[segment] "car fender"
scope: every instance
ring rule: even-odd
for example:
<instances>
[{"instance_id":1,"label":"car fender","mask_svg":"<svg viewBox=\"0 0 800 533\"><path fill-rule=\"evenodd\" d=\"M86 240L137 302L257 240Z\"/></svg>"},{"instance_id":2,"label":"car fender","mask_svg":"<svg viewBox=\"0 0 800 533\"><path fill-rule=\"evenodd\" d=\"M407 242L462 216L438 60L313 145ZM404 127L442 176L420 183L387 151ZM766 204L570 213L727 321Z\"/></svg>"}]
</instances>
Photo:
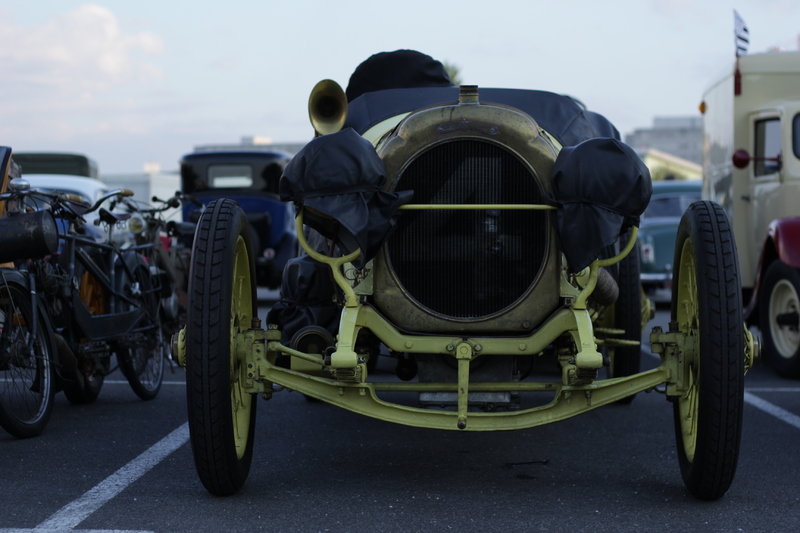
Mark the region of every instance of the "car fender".
<instances>
[{"instance_id":1,"label":"car fender","mask_svg":"<svg viewBox=\"0 0 800 533\"><path fill-rule=\"evenodd\" d=\"M756 274L753 293L744 311L745 319L748 319L757 308L761 287L761 283L767 267L776 259L792 267L800 269L800 217L774 219L770 224L764 241L761 248Z\"/></svg>"}]
</instances>

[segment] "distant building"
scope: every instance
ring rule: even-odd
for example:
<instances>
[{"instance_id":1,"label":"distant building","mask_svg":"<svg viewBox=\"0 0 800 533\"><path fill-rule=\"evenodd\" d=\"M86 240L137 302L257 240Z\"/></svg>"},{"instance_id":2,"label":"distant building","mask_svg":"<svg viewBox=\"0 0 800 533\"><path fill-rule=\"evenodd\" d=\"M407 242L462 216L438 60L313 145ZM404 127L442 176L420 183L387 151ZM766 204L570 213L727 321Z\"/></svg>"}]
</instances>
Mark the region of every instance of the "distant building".
<instances>
[{"instance_id":1,"label":"distant building","mask_svg":"<svg viewBox=\"0 0 800 533\"><path fill-rule=\"evenodd\" d=\"M152 196L155 196L163 200L170 198L176 191L180 190L180 175L176 172L159 172L151 172L116 174L101 174L100 179L113 188L126 188L133 191L135 200L151 203Z\"/></svg>"},{"instance_id":2,"label":"distant building","mask_svg":"<svg viewBox=\"0 0 800 533\"><path fill-rule=\"evenodd\" d=\"M625 142L640 154L652 149L675 156L694 163L702 164L702 117L685 116L681 117L654 117L653 122L653 127L646 129L637 129L625 136Z\"/></svg>"}]
</instances>

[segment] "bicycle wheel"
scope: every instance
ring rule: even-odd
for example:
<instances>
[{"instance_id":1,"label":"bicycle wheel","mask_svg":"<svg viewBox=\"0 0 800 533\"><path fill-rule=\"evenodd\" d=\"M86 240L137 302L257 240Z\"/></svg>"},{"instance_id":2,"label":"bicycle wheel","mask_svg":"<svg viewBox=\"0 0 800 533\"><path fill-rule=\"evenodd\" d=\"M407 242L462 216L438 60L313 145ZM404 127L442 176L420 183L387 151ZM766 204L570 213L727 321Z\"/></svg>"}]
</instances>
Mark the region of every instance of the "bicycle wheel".
<instances>
[{"instance_id":1,"label":"bicycle wheel","mask_svg":"<svg viewBox=\"0 0 800 533\"><path fill-rule=\"evenodd\" d=\"M17 438L29 438L41 434L48 422L52 411L55 391L52 358L56 350L52 332L42 313L34 317L30 291L23 285L8 280L0 288L0 322L2 326L0 337L0 425Z\"/></svg>"},{"instance_id":2,"label":"bicycle wheel","mask_svg":"<svg viewBox=\"0 0 800 533\"><path fill-rule=\"evenodd\" d=\"M728 489L736 471L741 437L744 390L744 330L736 248L731 228L721 207L711 202L696 202L690 206L680 222L676 243L671 318L688 338L695 338L696 348L683 355L680 370L685 391L674 400L674 421L679 462L685 485L696 498L707 500L719 499Z\"/></svg>"},{"instance_id":3,"label":"bicycle wheel","mask_svg":"<svg viewBox=\"0 0 800 533\"><path fill-rule=\"evenodd\" d=\"M154 399L160 390L163 378L166 347L161 326L159 322L159 300L157 295L153 293L147 265L142 264L134 270L134 278L141 295L142 303L147 311L142 325L145 329L119 345L117 351L121 371L128 381L135 394L141 399L146 401Z\"/></svg>"},{"instance_id":4,"label":"bicycle wheel","mask_svg":"<svg viewBox=\"0 0 800 533\"><path fill-rule=\"evenodd\" d=\"M245 213L232 200L222 199L210 203L200 218L194 243L190 276L188 321L186 326L187 398L190 435L196 469L203 484L213 495L229 495L235 493L244 483L249 473L252 456L256 407L254 396L243 389L243 362L237 355L237 334L251 327L253 317L257 316L257 302L255 288L255 266L249 226Z\"/></svg>"}]
</instances>

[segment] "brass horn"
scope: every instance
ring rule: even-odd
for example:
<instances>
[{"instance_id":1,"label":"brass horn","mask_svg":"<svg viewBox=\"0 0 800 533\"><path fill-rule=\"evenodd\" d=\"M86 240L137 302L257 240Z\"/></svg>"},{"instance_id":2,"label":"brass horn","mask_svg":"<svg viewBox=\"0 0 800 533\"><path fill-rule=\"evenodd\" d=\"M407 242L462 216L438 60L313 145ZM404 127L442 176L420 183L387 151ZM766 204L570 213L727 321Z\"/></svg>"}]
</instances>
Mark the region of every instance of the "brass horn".
<instances>
[{"instance_id":1,"label":"brass horn","mask_svg":"<svg viewBox=\"0 0 800 533\"><path fill-rule=\"evenodd\" d=\"M345 93L338 83L329 79L324 79L316 84L309 97L308 108L310 121L315 130L317 136L338 132L343 127L347 114L347 101Z\"/></svg>"}]
</instances>

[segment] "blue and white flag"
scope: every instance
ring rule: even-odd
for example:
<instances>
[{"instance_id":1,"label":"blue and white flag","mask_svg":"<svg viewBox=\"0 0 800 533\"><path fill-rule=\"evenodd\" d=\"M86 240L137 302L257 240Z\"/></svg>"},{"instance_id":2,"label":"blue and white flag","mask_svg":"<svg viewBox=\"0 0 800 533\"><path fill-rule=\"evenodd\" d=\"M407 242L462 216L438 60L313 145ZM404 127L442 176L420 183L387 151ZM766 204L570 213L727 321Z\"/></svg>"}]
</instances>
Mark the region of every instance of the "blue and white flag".
<instances>
[{"instance_id":1,"label":"blue and white flag","mask_svg":"<svg viewBox=\"0 0 800 533\"><path fill-rule=\"evenodd\" d=\"M739 57L746 55L749 45L749 31L744 21L738 13L734 9L735 34L736 56Z\"/></svg>"}]
</instances>

